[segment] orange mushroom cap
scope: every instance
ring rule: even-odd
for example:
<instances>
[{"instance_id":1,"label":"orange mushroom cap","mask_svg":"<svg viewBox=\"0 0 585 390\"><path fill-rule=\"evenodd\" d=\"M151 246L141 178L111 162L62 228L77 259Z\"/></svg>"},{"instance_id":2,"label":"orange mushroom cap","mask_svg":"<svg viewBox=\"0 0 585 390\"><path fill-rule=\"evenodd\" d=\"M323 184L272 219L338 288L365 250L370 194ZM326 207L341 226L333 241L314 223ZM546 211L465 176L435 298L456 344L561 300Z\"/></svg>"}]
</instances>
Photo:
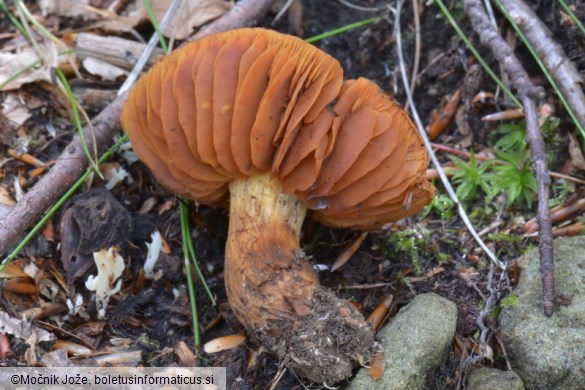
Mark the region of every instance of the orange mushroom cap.
<instances>
[{"instance_id":1,"label":"orange mushroom cap","mask_svg":"<svg viewBox=\"0 0 585 390\"><path fill-rule=\"evenodd\" d=\"M282 181L284 192L294 193L312 210L317 219L328 225L370 229L416 213L434 197L434 188L424 177L428 161L422 140L406 113L374 83L366 79L343 81L343 72L337 60L298 38L263 29L234 30L206 37L188 44L158 61L138 82L130 93L121 117L122 126L128 133L135 152L150 168L159 182L173 191L203 203L218 204L226 195L230 180L243 180L250 175L269 172Z\"/></svg>"}]
</instances>

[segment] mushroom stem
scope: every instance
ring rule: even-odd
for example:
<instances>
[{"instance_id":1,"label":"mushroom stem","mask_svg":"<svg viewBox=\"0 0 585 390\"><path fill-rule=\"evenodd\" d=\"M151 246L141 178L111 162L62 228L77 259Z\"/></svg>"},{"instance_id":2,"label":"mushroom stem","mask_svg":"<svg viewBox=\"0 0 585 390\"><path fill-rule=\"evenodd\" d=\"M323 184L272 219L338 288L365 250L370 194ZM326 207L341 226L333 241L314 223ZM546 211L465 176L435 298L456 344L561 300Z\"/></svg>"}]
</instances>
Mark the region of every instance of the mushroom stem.
<instances>
[{"instance_id":1,"label":"mushroom stem","mask_svg":"<svg viewBox=\"0 0 585 390\"><path fill-rule=\"evenodd\" d=\"M346 301L338 298L331 292L321 287L311 264L300 247L300 234L307 207L292 194L282 194L282 183L268 174L252 176L245 181L235 181L230 184L230 222L225 261L225 281L228 300L238 319L246 328L250 334L267 347L298 373L316 382L326 382L333 383L351 376L355 361L364 365L377 347L371 329L357 310Z\"/></svg>"},{"instance_id":2,"label":"mushroom stem","mask_svg":"<svg viewBox=\"0 0 585 390\"><path fill-rule=\"evenodd\" d=\"M272 179L269 174L252 176L247 181L235 181L230 184L230 219L228 239L226 249L225 276L228 299L240 322L247 327L260 328L270 320L287 319L293 315L307 315L314 288L319 284L315 273L299 247L301 227L307 210L306 206L293 195L282 193L282 185L278 179Z\"/></svg>"}]
</instances>

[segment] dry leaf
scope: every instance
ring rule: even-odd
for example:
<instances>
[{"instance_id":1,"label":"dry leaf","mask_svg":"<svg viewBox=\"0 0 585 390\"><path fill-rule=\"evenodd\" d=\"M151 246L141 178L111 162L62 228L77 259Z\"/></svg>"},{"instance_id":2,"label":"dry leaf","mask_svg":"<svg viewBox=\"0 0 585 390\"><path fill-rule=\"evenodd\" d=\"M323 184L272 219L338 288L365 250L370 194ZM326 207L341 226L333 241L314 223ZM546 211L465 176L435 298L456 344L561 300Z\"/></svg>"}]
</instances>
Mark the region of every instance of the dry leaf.
<instances>
[{"instance_id":1,"label":"dry leaf","mask_svg":"<svg viewBox=\"0 0 585 390\"><path fill-rule=\"evenodd\" d=\"M184 341L179 341L175 346L173 350L178 359L180 366L185 367L195 367L197 364L197 360L194 355L194 354Z\"/></svg>"},{"instance_id":2,"label":"dry leaf","mask_svg":"<svg viewBox=\"0 0 585 390\"><path fill-rule=\"evenodd\" d=\"M92 57L88 57L83 60L82 64L87 71L92 74L98 76L103 80L110 81L115 81L118 77L129 74L128 72L118 67L108 63Z\"/></svg>"},{"instance_id":3,"label":"dry leaf","mask_svg":"<svg viewBox=\"0 0 585 390\"><path fill-rule=\"evenodd\" d=\"M21 85L41 80L47 81L51 81L51 68L56 68L60 61L66 60L65 56L58 57L56 44L50 41L46 41L40 48L44 56L43 61L39 66L33 68L17 77L2 87L3 91L18 89ZM31 48L26 48L16 53L6 52L0 52L0 84L2 84L7 80L19 72L38 61L39 59L35 51Z\"/></svg>"},{"instance_id":4,"label":"dry leaf","mask_svg":"<svg viewBox=\"0 0 585 390\"><path fill-rule=\"evenodd\" d=\"M221 0L200 0L198 1L183 1L179 9L169 24L169 27L164 31L164 35L168 37L172 35L177 39L186 39L191 35L194 29L222 15L231 9L231 3ZM160 0L162 1L153 2L152 6L156 19L160 21L173 0ZM136 11L141 12L147 19L148 16L142 2L138 2L139 7Z\"/></svg>"},{"instance_id":5,"label":"dry leaf","mask_svg":"<svg viewBox=\"0 0 585 390\"><path fill-rule=\"evenodd\" d=\"M19 99L18 94L14 93L9 93L2 104L0 111L5 117L18 126L22 126L26 120L28 120L32 115L29 111L24 102ZM2 77L0 74L0 78Z\"/></svg>"},{"instance_id":6,"label":"dry leaf","mask_svg":"<svg viewBox=\"0 0 585 390\"><path fill-rule=\"evenodd\" d=\"M11 262L5 266L2 272L0 272L0 279L8 279L19 278L28 277L27 273L23 270L21 268L17 263L13 262Z\"/></svg>"},{"instance_id":7,"label":"dry leaf","mask_svg":"<svg viewBox=\"0 0 585 390\"><path fill-rule=\"evenodd\" d=\"M462 266L457 269L458 273L458 277L459 275L466 283L467 281L467 285L470 285L475 282L475 278L479 277L479 273L476 268L472 267L468 267L468 268Z\"/></svg>"},{"instance_id":8,"label":"dry leaf","mask_svg":"<svg viewBox=\"0 0 585 390\"><path fill-rule=\"evenodd\" d=\"M368 373L371 378L375 380L379 380L382 377L385 370L386 361L383 353L379 353L374 355L373 359L368 369Z\"/></svg>"},{"instance_id":9,"label":"dry leaf","mask_svg":"<svg viewBox=\"0 0 585 390\"><path fill-rule=\"evenodd\" d=\"M80 17L85 20L94 19L99 15L88 11L87 5L90 5L90 0L40 0L38 3L43 15L55 15L69 17Z\"/></svg>"},{"instance_id":10,"label":"dry leaf","mask_svg":"<svg viewBox=\"0 0 585 390\"><path fill-rule=\"evenodd\" d=\"M203 348L205 352L209 354L219 352L237 347L240 344L245 341L245 336L239 335L229 335L214 339L204 344Z\"/></svg>"},{"instance_id":11,"label":"dry leaf","mask_svg":"<svg viewBox=\"0 0 585 390\"><path fill-rule=\"evenodd\" d=\"M180 7L170 22L168 27L163 34L168 37L173 35L175 39L186 39L191 35L194 29L222 15L231 9L232 3L221 0L194 0L190 1L183 1ZM132 12L127 16L122 16L108 20L98 22L95 26L112 31L128 31L139 24L150 21L142 0L136 3L136 10ZM160 0L152 3L152 7L157 21L160 21L173 0Z\"/></svg>"},{"instance_id":12,"label":"dry leaf","mask_svg":"<svg viewBox=\"0 0 585 390\"><path fill-rule=\"evenodd\" d=\"M11 345L9 340L6 334L2 333L0 333L0 359L5 359L7 354L11 353Z\"/></svg>"},{"instance_id":13,"label":"dry leaf","mask_svg":"<svg viewBox=\"0 0 585 390\"><path fill-rule=\"evenodd\" d=\"M85 346L66 340L59 339L53 344L52 348L55 350L62 349L66 350L69 355L87 355L92 353L93 351Z\"/></svg>"},{"instance_id":14,"label":"dry leaf","mask_svg":"<svg viewBox=\"0 0 585 390\"><path fill-rule=\"evenodd\" d=\"M461 89L457 89L456 91L449 99L445 104L441 106L439 110L434 111L431 115L431 123L428 132L429 137L431 140L435 138L441 134L451 122L457 112L461 98Z\"/></svg>"},{"instance_id":15,"label":"dry leaf","mask_svg":"<svg viewBox=\"0 0 585 390\"><path fill-rule=\"evenodd\" d=\"M392 304L393 300L393 295L388 295L390 296L385 297L375 310L371 314L365 322L369 323L374 331L378 329L389 310Z\"/></svg>"},{"instance_id":16,"label":"dry leaf","mask_svg":"<svg viewBox=\"0 0 585 390\"><path fill-rule=\"evenodd\" d=\"M14 206L15 202L12 198L9 193L4 187L0 186L0 204L3 205L10 206Z\"/></svg>"},{"instance_id":17,"label":"dry leaf","mask_svg":"<svg viewBox=\"0 0 585 390\"><path fill-rule=\"evenodd\" d=\"M3 333L12 335L23 340L27 340L34 334L36 334L36 340L42 342L55 340L54 335L42 329L37 327L31 323L11 317L6 313L0 310L0 327Z\"/></svg>"},{"instance_id":18,"label":"dry leaf","mask_svg":"<svg viewBox=\"0 0 585 390\"><path fill-rule=\"evenodd\" d=\"M364 232L354 240L354 242L344 249L344 250L338 257L334 263L331 267L331 273L342 267L346 263L348 262L353 255L359 248L367 236L368 232Z\"/></svg>"}]
</instances>

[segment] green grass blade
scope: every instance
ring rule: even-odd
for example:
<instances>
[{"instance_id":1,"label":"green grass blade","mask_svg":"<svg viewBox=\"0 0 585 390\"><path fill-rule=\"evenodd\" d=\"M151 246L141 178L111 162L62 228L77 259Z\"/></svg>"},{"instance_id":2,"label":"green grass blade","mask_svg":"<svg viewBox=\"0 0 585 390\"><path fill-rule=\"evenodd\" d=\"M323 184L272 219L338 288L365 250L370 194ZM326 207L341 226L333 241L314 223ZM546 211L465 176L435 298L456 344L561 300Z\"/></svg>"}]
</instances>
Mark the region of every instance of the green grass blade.
<instances>
[{"instance_id":1,"label":"green grass blade","mask_svg":"<svg viewBox=\"0 0 585 390\"><path fill-rule=\"evenodd\" d=\"M194 283L191 271L190 261L189 257L190 257L189 243L191 242L189 223L188 208L184 202L180 200L180 216L182 240L184 259L185 271L187 279L189 298L191 306L194 338L194 343L196 346L200 346L201 342L199 327L199 322L196 299Z\"/></svg>"},{"instance_id":2,"label":"green grass blade","mask_svg":"<svg viewBox=\"0 0 585 390\"><path fill-rule=\"evenodd\" d=\"M48 30L40 23L38 21L30 12L24 3L20 0L15 0L16 5L27 20L35 26L44 36L57 43L63 43L59 39ZM26 37L27 37L27 34L22 34Z\"/></svg>"},{"instance_id":3,"label":"green grass blade","mask_svg":"<svg viewBox=\"0 0 585 390\"><path fill-rule=\"evenodd\" d=\"M336 29L326 32L317 35L304 40L308 43L313 43L327 38L333 36L338 35L347 31L376 22L382 19L381 17L374 17L367 19L346 25Z\"/></svg>"},{"instance_id":4,"label":"green grass blade","mask_svg":"<svg viewBox=\"0 0 585 390\"><path fill-rule=\"evenodd\" d=\"M442 0L435 0L442 13L450 23L456 32L484 69L496 83L512 101L518 108L522 108L522 104L520 102L509 89L492 70L462 30L454 19L450 12L444 4Z\"/></svg>"},{"instance_id":5,"label":"green grass blade","mask_svg":"<svg viewBox=\"0 0 585 390\"><path fill-rule=\"evenodd\" d=\"M71 106L74 119L74 123L77 129L80 139L83 150L91 166L98 176L103 180L103 176L99 170L99 168L96 155L94 159L92 157L87 144L78 108L70 86L65 76L61 70L57 68L57 75L64 87L66 94Z\"/></svg>"},{"instance_id":6,"label":"green grass blade","mask_svg":"<svg viewBox=\"0 0 585 390\"><path fill-rule=\"evenodd\" d=\"M186 222L187 234L183 237L184 241L186 238L187 252L189 257L193 263L196 272L201 281L206 292L213 305L216 305L216 300L208 286L202 273L197 260L196 253L194 249L193 242L190 235L190 230L188 214L188 208L187 206L188 202L185 198L180 198L181 208L181 217L183 217L183 213L186 213Z\"/></svg>"},{"instance_id":7,"label":"green grass blade","mask_svg":"<svg viewBox=\"0 0 585 390\"><path fill-rule=\"evenodd\" d=\"M10 11L6 5L5 1L1 0L0 1L0 8L7 16L10 21L21 34L30 42L31 38L24 27L20 22Z\"/></svg>"},{"instance_id":8,"label":"green grass blade","mask_svg":"<svg viewBox=\"0 0 585 390\"><path fill-rule=\"evenodd\" d=\"M0 83L0 90L1 90L7 85L11 82L15 80L23 74L41 64L42 62L41 60L37 60L32 63L28 65L27 65L10 76L5 80L1 82ZM73 50L65 50L67 51L60 52L59 55L67 55L73 53Z\"/></svg>"},{"instance_id":9,"label":"green grass blade","mask_svg":"<svg viewBox=\"0 0 585 390\"><path fill-rule=\"evenodd\" d=\"M574 13L566 3L564 0L558 0L561 5L563 8L572 19L580 30L585 36L585 27L581 21Z\"/></svg>"},{"instance_id":10,"label":"green grass blade","mask_svg":"<svg viewBox=\"0 0 585 390\"><path fill-rule=\"evenodd\" d=\"M161 30L160 29L149 0L144 0L144 5L146 9L150 20L152 24L159 39L160 45L164 52L168 54L169 50L166 41Z\"/></svg>"},{"instance_id":11,"label":"green grass blade","mask_svg":"<svg viewBox=\"0 0 585 390\"><path fill-rule=\"evenodd\" d=\"M18 77L32 69L41 64L42 60L38 60L28 65L27 65L7 78L7 79L2 82L0 82L0 90L1 90L7 85L18 78Z\"/></svg>"}]
</instances>

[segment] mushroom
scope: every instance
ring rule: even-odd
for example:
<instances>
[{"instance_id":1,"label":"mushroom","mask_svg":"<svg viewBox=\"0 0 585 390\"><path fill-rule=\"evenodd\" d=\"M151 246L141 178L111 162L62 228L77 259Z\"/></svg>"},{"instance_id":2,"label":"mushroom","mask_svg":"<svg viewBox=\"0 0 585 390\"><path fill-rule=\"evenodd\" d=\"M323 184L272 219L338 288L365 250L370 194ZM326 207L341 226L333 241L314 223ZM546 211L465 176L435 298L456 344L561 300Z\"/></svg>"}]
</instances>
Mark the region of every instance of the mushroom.
<instances>
[{"instance_id":1,"label":"mushroom","mask_svg":"<svg viewBox=\"0 0 585 390\"><path fill-rule=\"evenodd\" d=\"M157 62L137 83L130 93L121 118L136 153L164 187L204 204L221 205L229 195L230 222L225 257L225 283L228 300L236 316L251 336L267 347L297 373L315 382L333 383L349 377L355 363L366 364L378 348L371 329L353 306L321 286L309 260L300 247L300 232L308 209L318 221L330 226L369 230L416 213L432 199L435 188L424 179L428 157L421 139L407 114L373 82L362 78L343 82L342 70L337 60L298 38L259 28L234 30L206 37L183 46Z\"/></svg>"}]
</instances>

